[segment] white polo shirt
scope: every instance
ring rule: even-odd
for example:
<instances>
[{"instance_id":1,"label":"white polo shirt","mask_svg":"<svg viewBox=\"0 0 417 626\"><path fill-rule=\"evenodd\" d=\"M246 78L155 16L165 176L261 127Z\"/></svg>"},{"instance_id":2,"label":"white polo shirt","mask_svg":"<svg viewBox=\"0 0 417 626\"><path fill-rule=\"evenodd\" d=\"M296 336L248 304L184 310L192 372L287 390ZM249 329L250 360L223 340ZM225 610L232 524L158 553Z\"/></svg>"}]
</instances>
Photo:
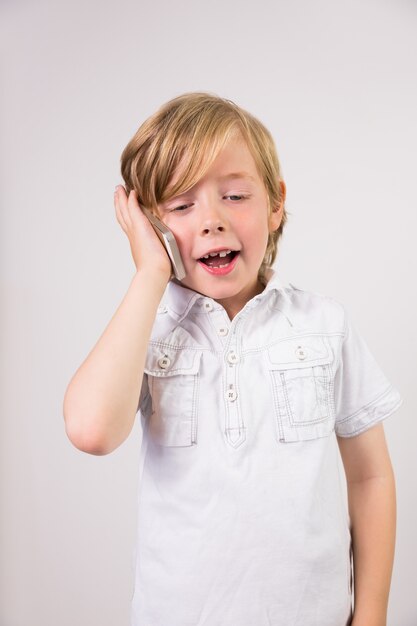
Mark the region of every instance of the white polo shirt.
<instances>
[{"instance_id":1,"label":"white polo shirt","mask_svg":"<svg viewBox=\"0 0 417 626\"><path fill-rule=\"evenodd\" d=\"M335 434L345 437L355 436L379 422L399 408L403 400L381 370L364 341L351 322L342 304L330 297L282 284L273 269L267 270L267 287L250 301L231 321L222 305L173 281L169 283L158 311L149 345L139 407L143 432L140 466L135 588L132 604L132 626L345 626L350 622L352 601L350 524Z\"/></svg>"}]
</instances>

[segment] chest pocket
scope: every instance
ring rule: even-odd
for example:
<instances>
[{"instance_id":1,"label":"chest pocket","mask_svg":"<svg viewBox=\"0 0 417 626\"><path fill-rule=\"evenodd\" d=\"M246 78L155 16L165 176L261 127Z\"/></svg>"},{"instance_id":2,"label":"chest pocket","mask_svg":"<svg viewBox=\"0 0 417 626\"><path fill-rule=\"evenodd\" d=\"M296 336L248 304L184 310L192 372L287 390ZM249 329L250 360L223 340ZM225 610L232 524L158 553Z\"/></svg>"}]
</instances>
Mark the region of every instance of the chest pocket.
<instances>
[{"instance_id":1,"label":"chest pocket","mask_svg":"<svg viewBox=\"0 0 417 626\"><path fill-rule=\"evenodd\" d=\"M191 446L197 442L197 416L199 373L202 351L190 348L183 348L179 349L171 348L166 349L160 346L151 346L148 351L144 370L147 374L152 407L149 419L148 432L151 438L158 444L164 446Z\"/></svg>"},{"instance_id":2,"label":"chest pocket","mask_svg":"<svg viewBox=\"0 0 417 626\"><path fill-rule=\"evenodd\" d=\"M269 370L274 400L274 417L276 421L278 441L283 442L295 442L327 436L334 430L335 414L333 394L333 380L332 369L333 355L328 341L325 336L310 336L296 339L284 340L267 349L267 366Z\"/></svg>"}]
</instances>

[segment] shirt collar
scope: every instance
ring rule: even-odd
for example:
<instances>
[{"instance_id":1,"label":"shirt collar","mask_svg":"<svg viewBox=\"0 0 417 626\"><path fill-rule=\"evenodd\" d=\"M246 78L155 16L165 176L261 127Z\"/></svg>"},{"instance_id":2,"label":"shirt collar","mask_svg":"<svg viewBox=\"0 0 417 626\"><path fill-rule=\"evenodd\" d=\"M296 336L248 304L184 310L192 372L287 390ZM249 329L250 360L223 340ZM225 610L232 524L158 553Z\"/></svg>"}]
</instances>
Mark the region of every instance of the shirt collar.
<instances>
[{"instance_id":1,"label":"shirt collar","mask_svg":"<svg viewBox=\"0 0 417 626\"><path fill-rule=\"evenodd\" d=\"M182 285L180 282L173 279L167 285L161 305L158 310L161 312L167 312L179 322L187 315L195 303L203 299L211 302L214 307L221 307L221 305L211 298L194 291ZM268 266L265 270L265 275L266 285L264 290L251 300L255 302L271 296L272 292L277 292L289 303L290 299L285 290L289 286L284 284L278 275L276 270Z\"/></svg>"}]
</instances>

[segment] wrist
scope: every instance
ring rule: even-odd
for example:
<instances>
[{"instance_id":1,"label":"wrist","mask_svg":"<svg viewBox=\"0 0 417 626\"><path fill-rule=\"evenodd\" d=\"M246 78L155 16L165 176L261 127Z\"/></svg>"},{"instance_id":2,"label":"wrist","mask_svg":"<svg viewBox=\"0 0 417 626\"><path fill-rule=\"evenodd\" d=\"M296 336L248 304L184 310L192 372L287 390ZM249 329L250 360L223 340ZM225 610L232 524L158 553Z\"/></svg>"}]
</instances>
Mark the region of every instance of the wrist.
<instances>
[{"instance_id":1,"label":"wrist","mask_svg":"<svg viewBox=\"0 0 417 626\"><path fill-rule=\"evenodd\" d=\"M368 612L355 612L352 620L351 626L387 626L387 620L386 615L376 611Z\"/></svg>"},{"instance_id":2,"label":"wrist","mask_svg":"<svg viewBox=\"0 0 417 626\"><path fill-rule=\"evenodd\" d=\"M132 283L137 283L141 285L150 285L156 292L162 296L165 290L170 278L165 271L155 268L139 268L133 276Z\"/></svg>"}]
</instances>

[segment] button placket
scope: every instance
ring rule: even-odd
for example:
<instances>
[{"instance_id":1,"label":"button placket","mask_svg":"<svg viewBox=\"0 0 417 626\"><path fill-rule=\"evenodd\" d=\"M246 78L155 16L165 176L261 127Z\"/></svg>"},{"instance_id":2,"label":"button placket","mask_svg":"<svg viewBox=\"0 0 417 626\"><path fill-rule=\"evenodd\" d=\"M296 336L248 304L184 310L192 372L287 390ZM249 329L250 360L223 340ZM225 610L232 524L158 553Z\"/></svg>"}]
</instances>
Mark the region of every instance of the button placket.
<instances>
[{"instance_id":1,"label":"button placket","mask_svg":"<svg viewBox=\"0 0 417 626\"><path fill-rule=\"evenodd\" d=\"M227 355L227 360L229 364L234 365L239 361L238 357L234 349L231 349Z\"/></svg>"},{"instance_id":2,"label":"button placket","mask_svg":"<svg viewBox=\"0 0 417 626\"><path fill-rule=\"evenodd\" d=\"M223 364L225 387L224 399L225 405L225 432L226 440L232 447L236 448L244 442L246 438L246 433L239 405L239 397L237 381L237 368L240 360L237 348L238 342L238 335L236 331L242 319L239 319L233 324L226 320L227 314L223 308L214 307L212 301L208 300L203 300L202 307L209 315L210 322L216 331L222 346L225 346L224 336L229 338L224 355L224 366Z\"/></svg>"},{"instance_id":3,"label":"button placket","mask_svg":"<svg viewBox=\"0 0 417 626\"><path fill-rule=\"evenodd\" d=\"M230 321L228 318L226 313L223 308L218 309L214 309L210 314L210 323L214 329L216 334L218 337L223 348L225 344L225 338L229 335L229 331Z\"/></svg>"},{"instance_id":4,"label":"button placket","mask_svg":"<svg viewBox=\"0 0 417 626\"><path fill-rule=\"evenodd\" d=\"M233 336L233 343L228 345L228 349L225 354L225 398L226 420L226 426L225 433L227 442L235 448L241 445L246 438L246 432L242 418L240 407L238 385L238 370L240 359L237 349L237 339L238 335L234 331Z\"/></svg>"},{"instance_id":5,"label":"button placket","mask_svg":"<svg viewBox=\"0 0 417 626\"><path fill-rule=\"evenodd\" d=\"M234 385L233 383L229 383L226 396L227 396L227 400L230 402L234 402L235 401L237 397L237 393L234 387Z\"/></svg>"},{"instance_id":6,"label":"button placket","mask_svg":"<svg viewBox=\"0 0 417 626\"><path fill-rule=\"evenodd\" d=\"M213 303L209 300L205 300L203 303L203 307L205 311L210 312L213 310Z\"/></svg>"}]
</instances>

